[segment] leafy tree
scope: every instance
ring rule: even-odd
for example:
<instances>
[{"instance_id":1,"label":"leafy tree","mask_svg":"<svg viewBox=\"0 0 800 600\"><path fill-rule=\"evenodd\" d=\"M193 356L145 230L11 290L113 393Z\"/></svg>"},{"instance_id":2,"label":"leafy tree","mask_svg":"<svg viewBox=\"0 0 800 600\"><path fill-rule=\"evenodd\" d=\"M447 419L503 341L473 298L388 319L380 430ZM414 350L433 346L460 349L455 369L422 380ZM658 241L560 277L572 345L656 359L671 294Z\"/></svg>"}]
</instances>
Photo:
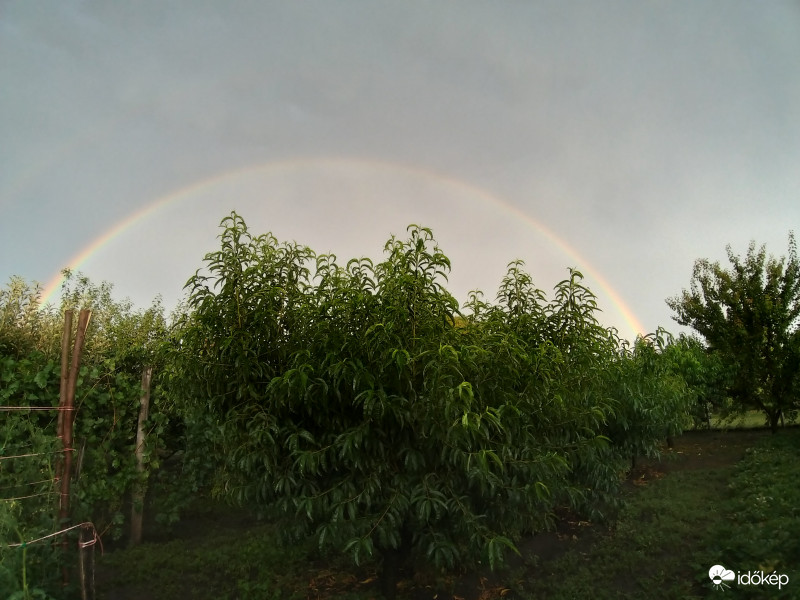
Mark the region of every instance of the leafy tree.
<instances>
[{"instance_id":1,"label":"leafy tree","mask_svg":"<svg viewBox=\"0 0 800 600\"><path fill-rule=\"evenodd\" d=\"M44 595L43 590L55 582L51 560L57 560L57 553L47 547L22 551L8 548L5 544L20 543L52 530L55 501L53 482L58 446L54 425L56 416L54 412L13 409L0 411L0 592L4 597L12 592ZM39 311L41 288L38 284L29 284L19 277L12 277L8 284L0 289L0 407L21 407L49 405L54 383L57 402L59 369L57 361L57 318L53 310Z\"/></svg>"},{"instance_id":2,"label":"leafy tree","mask_svg":"<svg viewBox=\"0 0 800 600\"><path fill-rule=\"evenodd\" d=\"M717 353L711 353L699 337L682 334L665 347L664 355L673 373L683 379L686 385L689 413L696 428L710 428L712 415L724 417L731 415L731 404L727 392L727 373Z\"/></svg>"},{"instance_id":3,"label":"leafy tree","mask_svg":"<svg viewBox=\"0 0 800 600\"><path fill-rule=\"evenodd\" d=\"M81 273L74 273L67 269L62 272L65 277L63 282L59 317L67 310L90 309L92 315L85 345L85 364L112 360L115 370L123 369L135 376L139 376L143 365L152 365L159 361L161 346L166 336L167 324L160 296L156 297L148 309L135 309L129 299L117 300L113 297L113 286L108 282L94 283Z\"/></svg>"},{"instance_id":4,"label":"leafy tree","mask_svg":"<svg viewBox=\"0 0 800 600\"><path fill-rule=\"evenodd\" d=\"M632 347L624 346L617 362L609 371L610 380L617 400L616 410L609 422L608 434L623 457L630 459L633 467L638 456L657 457L664 439L671 443L672 438L682 432L689 420L689 405L691 398L685 379L676 371L671 355L675 346L673 337L661 328L654 333L637 337Z\"/></svg>"},{"instance_id":5,"label":"leafy tree","mask_svg":"<svg viewBox=\"0 0 800 600\"><path fill-rule=\"evenodd\" d=\"M33 350L37 350L46 354L56 359L59 351L60 329L56 312L51 307L41 308L40 301L42 290L40 284L30 284L20 277L12 277L5 287L0 288L0 354L22 356Z\"/></svg>"},{"instance_id":6,"label":"leafy tree","mask_svg":"<svg viewBox=\"0 0 800 600\"><path fill-rule=\"evenodd\" d=\"M60 554L46 543L28 549L9 548L7 544L19 544L53 531L56 497L53 483L60 444L55 436L55 413L20 410L0 412L0 593L5 597L15 591L43 594L42 589L55 589L58 576L57 566ZM38 352L31 351L21 356L0 353L0 406L39 406L48 402L48 388L58 390L58 365Z\"/></svg>"},{"instance_id":7,"label":"leafy tree","mask_svg":"<svg viewBox=\"0 0 800 600\"><path fill-rule=\"evenodd\" d=\"M764 245L759 248L752 241L744 258L735 255L728 245L727 252L730 265L728 269L704 259L696 261L689 290L684 290L681 295L668 299L667 303L676 313L675 320L696 330L706 341L711 352L720 358L730 378L729 392L740 410L757 409L763 412L771 429L775 432L782 418L797 411L800 385L800 264L798 260L794 235L790 232L788 257L767 257Z\"/></svg>"},{"instance_id":8,"label":"leafy tree","mask_svg":"<svg viewBox=\"0 0 800 600\"><path fill-rule=\"evenodd\" d=\"M181 393L188 420L208 455L217 455L216 490L251 505L283 508L294 526L285 530L299 536L315 534L321 548L344 549L357 561L376 553L382 560L382 592L391 598L399 571L416 559L444 567L476 565L481 560L494 567L522 534L547 528L557 507L587 505L598 491L614 491L619 482L619 469L604 464L613 448L600 433L616 408L604 372L616 351L616 338L595 320L596 301L576 270L556 287L555 298L549 304L517 261L510 265L494 306L474 292L464 315L444 286L451 265L426 227L410 226L407 241L392 237L385 246L386 259L379 263L357 258L341 267L331 255L316 256L308 247L278 242L271 234L252 236L242 218L234 213L222 220L221 249L206 256L206 268L190 278L188 307L173 344L174 391Z\"/></svg>"},{"instance_id":9,"label":"leafy tree","mask_svg":"<svg viewBox=\"0 0 800 600\"><path fill-rule=\"evenodd\" d=\"M533 434L538 446L562 458L568 466L567 477L551 490L553 506L567 507L597 520L606 518L604 509L614 504L623 466L605 433L606 424L616 410L616 400L607 385L607 374L617 355L618 340L612 331L605 328L597 320L598 307L594 294L582 284L582 274L570 268L570 277L556 284L553 299L548 301L546 294L534 286L531 276L522 269L523 261L513 261L500 287L497 306L482 305L477 311L474 301L471 308L478 321L516 341L528 363L519 369L525 376L520 378L516 393L526 398L528 410L537 416L538 431Z\"/></svg>"}]
</instances>

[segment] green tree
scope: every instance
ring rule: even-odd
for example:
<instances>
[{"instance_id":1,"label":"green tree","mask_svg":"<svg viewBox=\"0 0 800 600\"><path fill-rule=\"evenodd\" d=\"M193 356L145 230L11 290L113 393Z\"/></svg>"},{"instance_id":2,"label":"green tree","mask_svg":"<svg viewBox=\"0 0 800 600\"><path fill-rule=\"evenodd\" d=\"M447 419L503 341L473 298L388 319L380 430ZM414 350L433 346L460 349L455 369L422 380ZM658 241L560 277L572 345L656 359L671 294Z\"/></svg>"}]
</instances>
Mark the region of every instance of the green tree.
<instances>
[{"instance_id":1,"label":"green tree","mask_svg":"<svg viewBox=\"0 0 800 600\"><path fill-rule=\"evenodd\" d=\"M33 350L40 351L52 358L57 358L59 350L60 331L59 316L52 307L40 307L40 301L42 289L39 284L30 284L23 279L15 276L11 278L7 285L0 289L0 354L22 356Z\"/></svg>"},{"instance_id":2,"label":"green tree","mask_svg":"<svg viewBox=\"0 0 800 600\"><path fill-rule=\"evenodd\" d=\"M727 393L727 373L717 353L710 352L701 339L693 335L682 334L665 347L664 355L673 373L683 379L686 385L688 409L695 428L711 428L711 416L724 417L732 416L731 403Z\"/></svg>"},{"instance_id":3,"label":"green tree","mask_svg":"<svg viewBox=\"0 0 800 600\"><path fill-rule=\"evenodd\" d=\"M181 390L190 420L220 459L216 488L253 505L281 507L292 519L296 536L315 534L321 546L348 551L358 561L374 554L382 559L382 592L393 598L398 571L415 559L446 567L498 563L523 533L546 528L556 506L583 497L588 478L574 481L572 467L593 457L587 449L606 444L596 432L611 409L603 396L590 389L601 363L586 332L595 328L593 299L576 272L558 288L557 298L549 309L523 272L513 265L500 291L501 306L490 305L473 296L471 315L461 315L456 301L443 287L451 265L426 228L410 226L408 240L389 239L382 263L356 258L342 268L331 255L316 256L308 247L280 243L271 235L251 236L242 218L234 213L222 221L221 249L206 256L206 271L189 279L189 308L175 342L175 391ZM593 367L581 375L580 365Z\"/></svg>"},{"instance_id":4,"label":"green tree","mask_svg":"<svg viewBox=\"0 0 800 600\"><path fill-rule=\"evenodd\" d=\"M605 509L615 503L623 465L606 435L606 424L615 414L618 401L607 387L608 370L614 365L620 343L614 332L602 326L596 318L599 311L594 294L582 283L583 277L579 271L570 268L568 278L555 284L553 298L548 301L546 294L534 286L531 276L522 269L523 261L513 261L498 291L498 306L470 306L480 325L518 344L518 355L526 361L517 368L521 376L505 379L517 395L525 399L524 410L535 416L537 431L531 431L537 447L563 459L568 466L567 478L550 489L553 505L569 508L593 519L606 519Z\"/></svg>"},{"instance_id":5,"label":"green tree","mask_svg":"<svg viewBox=\"0 0 800 600\"><path fill-rule=\"evenodd\" d=\"M730 265L728 269L704 259L695 262L690 290L683 290L681 295L668 299L667 303L676 313L674 319L682 325L690 326L704 338L710 351L720 358L730 379L729 393L740 411L757 409L763 412L771 429L775 432L782 418L797 411L800 386L800 334L798 328L800 317L800 269L794 235L790 232L788 257L767 256L765 246L758 248L752 241L745 257L736 256L728 245L727 252Z\"/></svg>"},{"instance_id":6,"label":"green tree","mask_svg":"<svg viewBox=\"0 0 800 600\"><path fill-rule=\"evenodd\" d=\"M154 408L146 425L150 434L146 449L147 467L142 474L135 467L134 454L142 365L159 366L166 325L158 300L147 310L134 310L130 303L113 300L110 284L95 285L79 274L67 274L60 308L39 306L40 288L15 277L0 293L0 406L7 408L0 415L0 570L0 588L59 590L59 564L65 556L49 543L39 543L24 552L3 547L8 543L23 543L60 529L54 512L55 502L53 480L62 443L56 439L56 411L10 409L14 407L57 407L60 383L60 342L63 325L63 310L89 308L93 312L81 361L76 398L74 445L80 458L73 461L79 472L71 489L71 521L92 521L102 535L109 532L118 538L124 518L122 508L132 487L158 469L156 447L165 445L163 433L170 415L164 406L164 395L156 390L153 395Z\"/></svg>"},{"instance_id":7,"label":"green tree","mask_svg":"<svg viewBox=\"0 0 800 600\"><path fill-rule=\"evenodd\" d=\"M686 382L682 375L676 372L672 355L675 350L675 342L671 335L659 327L655 333L637 337L632 347L625 346L614 366L609 369L609 377L617 403L615 413L609 421L608 434L621 454L634 466L637 456L657 457L664 439L670 444L673 437L680 434L689 421L691 395Z\"/></svg>"}]
</instances>

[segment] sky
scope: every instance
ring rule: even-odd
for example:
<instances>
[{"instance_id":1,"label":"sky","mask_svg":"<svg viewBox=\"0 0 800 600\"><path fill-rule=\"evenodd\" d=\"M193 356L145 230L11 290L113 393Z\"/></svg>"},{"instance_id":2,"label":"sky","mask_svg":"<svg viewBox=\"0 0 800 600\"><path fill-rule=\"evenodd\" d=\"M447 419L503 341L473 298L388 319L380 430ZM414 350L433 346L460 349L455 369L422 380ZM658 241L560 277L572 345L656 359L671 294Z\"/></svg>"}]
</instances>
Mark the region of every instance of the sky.
<instances>
[{"instance_id":1,"label":"sky","mask_svg":"<svg viewBox=\"0 0 800 600\"><path fill-rule=\"evenodd\" d=\"M65 266L114 285L115 295L145 309L158 294L169 308L181 297L183 284L218 246L219 222L235 209L253 231L337 254L342 264L354 256L381 259L384 243L412 223L430 227L453 267L447 288L462 302L477 288L492 301L510 260L523 259L537 286L548 292L575 267L598 298L600 321L629 339L660 327L681 333L665 301L689 286L695 259L726 261L726 246L743 255L752 239L778 257L787 254L789 232L800 228L800 2L734 0L491 2L479 1L258 1L142 0L137 2L0 0L0 286L14 275L42 283L46 300L58 299L59 273Z\"/></svg>"}]
</instances>

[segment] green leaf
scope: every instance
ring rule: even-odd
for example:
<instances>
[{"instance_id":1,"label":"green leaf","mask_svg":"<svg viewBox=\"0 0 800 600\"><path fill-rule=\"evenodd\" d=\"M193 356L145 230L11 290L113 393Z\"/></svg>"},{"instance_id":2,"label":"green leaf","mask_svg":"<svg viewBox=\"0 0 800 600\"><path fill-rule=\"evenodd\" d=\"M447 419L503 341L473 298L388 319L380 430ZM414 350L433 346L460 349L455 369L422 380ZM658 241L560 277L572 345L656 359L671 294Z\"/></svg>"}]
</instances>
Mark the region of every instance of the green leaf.
<instances>
[{"instance_id":1,"label":"green leaf","mask_svg":"<svg viewBox=\"0 0 800 600\"><path fill-rule=\"evenodd\" d=\"M41 370L37 372L34 378L34 382L41 390L47 387L49 372L50 374L50 370L46 368Z\"/></svg>"}]
</instances>

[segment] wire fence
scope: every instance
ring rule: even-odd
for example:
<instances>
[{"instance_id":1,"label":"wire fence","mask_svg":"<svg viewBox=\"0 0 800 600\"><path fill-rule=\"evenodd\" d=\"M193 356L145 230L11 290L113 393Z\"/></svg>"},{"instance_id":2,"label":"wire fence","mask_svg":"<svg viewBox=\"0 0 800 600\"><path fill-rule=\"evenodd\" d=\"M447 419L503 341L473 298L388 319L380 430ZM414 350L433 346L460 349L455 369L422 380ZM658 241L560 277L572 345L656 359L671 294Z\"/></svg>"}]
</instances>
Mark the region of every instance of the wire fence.
<instances>
[{"instance_id":1,"label":"wire fence","mask_svg":"<svg viewBox=\"0 0 800 600\"><path fill-rule=\"evenodd\" d=\"M76 412L75 397L81 356L91 314L89 309L81 309L73 342L73 310L64 311L64 325L61 342L61 379L57 406L5 405L0 407L0 413L27 413L54 412L58 414L56 435L46 433L55 419L48 425L34 422L34 416L29 416L30 423L14 435L14 427L6 430L6 443L0 443L0 475L8 476L0 480L5 497L0 496L0 504L11 519L10 525L21 540L17 543L0 543L0 547L24 548L58 538L64 538L60 545L66 550L68 543L65 536L70 532L78 530L78 559L80 586L83 598L87 599L87 591L94 597L94 546L100 539L94 524L88 521L69 526L70 514L70 483L73 476L73 429ZM42 531L33 526L27 531L21 531L14 526L14 521L22 514L43 516L51 512L54 531L36 536ZM51 459L40 460L19 468L12 463L6 468L7 461L32 459L59 456L53 469ZM91 547L91 588L87 590L87 564L84 551ZM69 575L66 563L62 563L62 588L68 584ZM16 502L33 501L24 511ZM53 496L58 497L58 501L42 500ZM22 571L25 580L24 551ZM12 434L21 440L8 439Z\"/></svg>"},{"instance_id":2,"label":"wire fence","mask_svg":"<svg viewBox=\"0 0 800 600\"><path fill-rule=\"evenodd\" d=\"M63 477L59 475L27 481L22 480L11 483L0 486L0 505L4 504L41 498L63 496L61 485ZM88 521L61 528L35 538L13 543L0 543L0 548L11 549L15 548L24 549L45 541L57 539L79 529L80 533L77 545L79 553L80 574L83 581L86 568L84 553L85 549L92 547L99 543L102 553L102 541L93 523ZM0 444L0 476L2 476L2 464L7 461L44 457L64 456L76 451L73 447L57 448L45 451L24 452L42 447L37 442L25 443L14 442L9 444L7 439L6 444ZM75 407L52 406L0 406L0 412L37 412L50 411L62 413L75 413ZM18 493L36 486L40 486L48 488L32 493ZM58 431L53 442L64 444L63 438ZM52 502L54 512L63 504L63 500ZM93 583L94 552L91 557ZM63 461L56 471L63 471ZM9 475L21 475L21 473L14 473L13 467ZM16 491L17 495L4 495ZM15 453L6 455L3 453L11 451ZM81 585L85 591L85 584L82 580ZM66 547L67 540L60 544ZM94 588L92 584L92 597Z\"/></svg>"},{"instance_id":3,"label":"wire fence","mask_svg":"<svg viewBox=\"0 0 800 600\"><path fill-rule=\"evenodd\" d=\"M0 486L0 491L15 490L36 485L52 484L54 488L36 493L12 496L0 496L0 502L11 502L46 496L50 496L59 494L54 484L60 483L61 478L59 476L33 481L19 481L13 484ZM21 449L33 448L38 444L33 443L29 444L15 444L0 446L0 462L5 461L44 456L52 456L74 451L73 448L54 449L46 452L30 452L18 454L4 455L5 451L12 447L17 452ZM15 406L0 406L0 412L25 411L63 410L62 407Z\"/></svg>"},{"instance_id":4,"label":"wire fence","mask_svg":"<svg viewBox=\"0 0 800 600\"><path fill-rule=\"evenodd\" d=\"M6 544L9 548L18 548L28 547L34 544L66 534L68 532L81 528L90 530L93 539L79 543L79 547L84 548L92 546L99 542L102 551L102 542L98 533L95 528L94 524L90 522L83 522L40 537L32 540L23 542Z\"/></svg>"},{"instance_id":5,"label":"wire fence","mask_svg":"<svg viewBox=\"0 0 800 600\"><path fill-rule=\"evenodd\" d=\"M57 406L53 407L29 406L0 406L0 412L6 411L74 411L77 409L74 407L65 407Z\"/></svg>"},{"instance_id":6,"label":"wire fence","mask_svg":"<svg viewBox=\"0 0 800 600\"><path fill-rule=\"evenodd\" d=\"M67 448L65 449L56 450L48 452L30 453L18 455L4 456L0 456L0 461L38 456L43 456L62 453L69 452L73 452L76 450L73 448Z\"/></svg>"}]
</instances>

